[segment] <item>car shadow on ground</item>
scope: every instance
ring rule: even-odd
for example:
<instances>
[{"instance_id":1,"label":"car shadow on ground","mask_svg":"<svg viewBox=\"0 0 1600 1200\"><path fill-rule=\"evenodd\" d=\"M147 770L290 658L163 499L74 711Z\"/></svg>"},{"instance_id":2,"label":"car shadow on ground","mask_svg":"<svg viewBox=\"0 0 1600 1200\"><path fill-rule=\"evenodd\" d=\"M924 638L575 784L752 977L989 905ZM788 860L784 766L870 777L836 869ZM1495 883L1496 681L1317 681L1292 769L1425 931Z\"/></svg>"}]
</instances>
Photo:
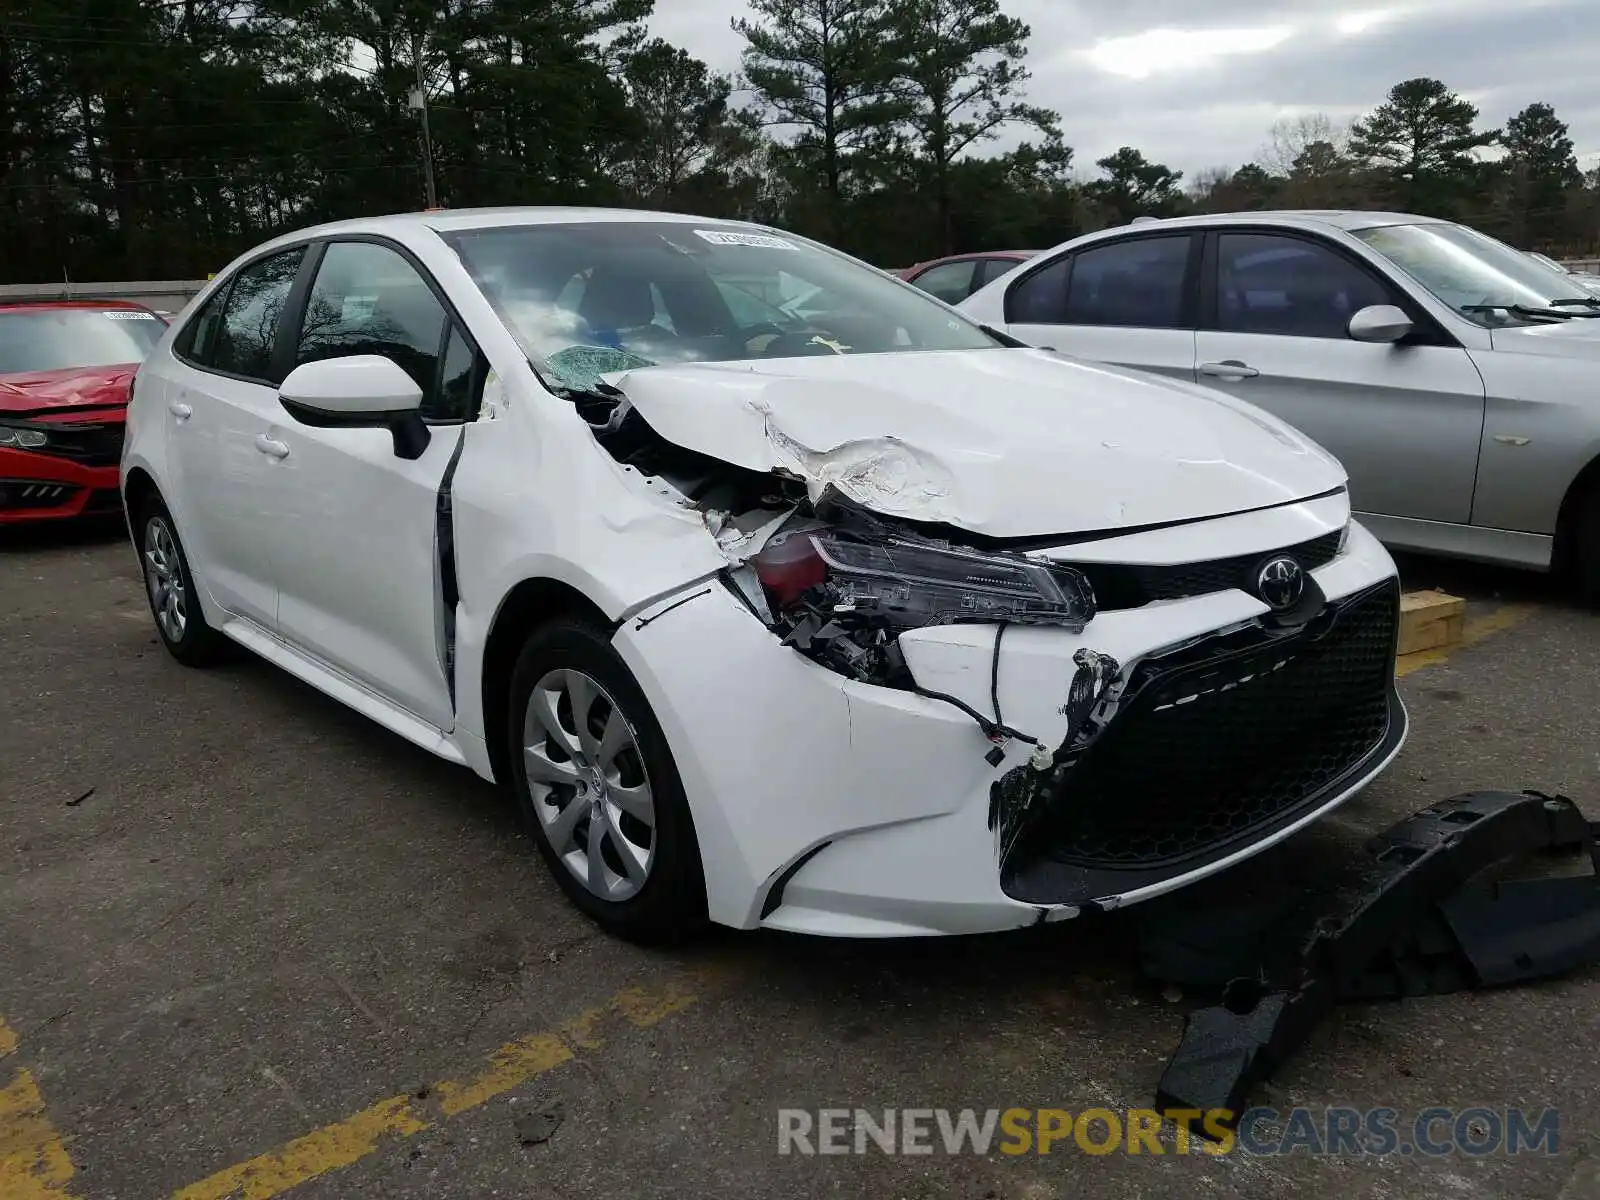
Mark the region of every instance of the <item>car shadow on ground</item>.
<instances>
[{"instance_id":1,"label":"car shadow on ground","mask_svg":"<svg viewBox=\"0 0 1600 1200\"><path fill-rule=\"evenodd\" d=\"M1405 591L1435 589L1470 600L1543 604L1571 608L1579 607L1579 602L1570 580L1555 574L1408 553L1396 552L1394 556Z\"/></svg>"},{"instance_id":2,"label":"car shadow on ground","mask_svg":"<svg viewBox=\"0 0 1600 1200\"><path fill-rule=\"evenodd\" d=\"M128 525L120 515L110 514L94 517L0 526L0 554L49 552L53 550L71 550L102 546L129 539Z\"/></svg>"}]
</instances>

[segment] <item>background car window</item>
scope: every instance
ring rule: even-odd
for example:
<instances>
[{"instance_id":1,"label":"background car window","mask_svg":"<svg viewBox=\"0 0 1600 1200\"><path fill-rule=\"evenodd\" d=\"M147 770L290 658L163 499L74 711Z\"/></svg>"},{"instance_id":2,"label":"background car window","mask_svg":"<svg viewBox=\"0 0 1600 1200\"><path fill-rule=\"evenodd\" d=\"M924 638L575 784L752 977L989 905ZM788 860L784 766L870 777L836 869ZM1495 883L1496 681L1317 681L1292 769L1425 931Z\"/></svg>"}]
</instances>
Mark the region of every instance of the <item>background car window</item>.
<instances>
[{"instance_id":1,"label":"background car window","mask_svg":"<svg viewBox=\"0 0 1600 1200\"><path fill-rule=\"evenodd\" d=\"M980 260L972 282L972 290L975 291L1010 271L1019 265L1017 260L1009 258L988 258Z\"/></svg>"},{"instance_id":2,"label":"background car window","mask_svg":"<svg viewBox=\"0 0 1600 1200\"><path fill-rule=\"evenodd\" d=\"M238 273L223 303L221 318L211 336L211 345L199 347L200 361L217 370L274 385L282 382L273 365L280 321L305 252L304 246L250 265Z\"/></svg>"},{"instance_id":3,"label":"background car window","mask_svg":"<svg viewBox=\"0 0 1600 1200\"><path fill-rule=\"evenodd\" d=\"M1182 326L1184 293L1190 242L1188 235L1131 239L1087 249L1076 254L1068 290L1065 320L1068 324L1173 328Z\"/></svg>"},{"instance_id":4,"label":"background car window","mask_svg":"<svg viewBox=\"0 0 1600 1200\"><path fill-rule=\"evenodd\" d=\"M1261 234L1223 234L1218 237L1217 323L1220 330L1322 338L1347 338L1349 317L1365 306L1392 303L1387 289L1367 271L1332 250L1308 240Z\"/></svg>"},{"instance_id":5,"label":"background car window","mask_svg":"<svg viewBox=\"0 0 1600 1200\"><path fill-rule=\"evenodd\" d=\"M390 248L372 243L338 242L329 245L318 269L303 318L295 356L296 364L360 354L386 356L404 369L424 392L421 416L431 420L457 419L439 384L440 368L439 357L448 314L412 264Z\"/></svg>"},{"instance_id":6,"label":"background car window","mask_svg":"<svg viewBox=\"0 0 1600 1200\"><path fill-rule=\"evenodd\" d=\"M958 303L972 293L975 272L979 264L977 259L958 262L946 263L930 268L912 280L914 286L950 304Z\"/></svg>"},{"instance_id":7,"label":"background car window","mask_svg":"<svg viewBox=\"0 0 1600 1200\"><path fill-rule=\"evenodd\" d=\"M1029 324L1063 324L1065 319L1066 286L1071 266L1071 256L1065 256L1026 277L1010 288L1007 304L1007 320L1014 323Z\"/></svg>"},{"instance_id":8,"label":"background car window","mask_svg":"<svg viewBox=\"0 0 1600 1200\"><path fill-rule=\"evenodd\" d=\"M142 362L166 330L166 325L152 312L135 309L113 309L63 308L15 311L0 310L0 374L39 372Z\"/></svg>"}]
</instances>

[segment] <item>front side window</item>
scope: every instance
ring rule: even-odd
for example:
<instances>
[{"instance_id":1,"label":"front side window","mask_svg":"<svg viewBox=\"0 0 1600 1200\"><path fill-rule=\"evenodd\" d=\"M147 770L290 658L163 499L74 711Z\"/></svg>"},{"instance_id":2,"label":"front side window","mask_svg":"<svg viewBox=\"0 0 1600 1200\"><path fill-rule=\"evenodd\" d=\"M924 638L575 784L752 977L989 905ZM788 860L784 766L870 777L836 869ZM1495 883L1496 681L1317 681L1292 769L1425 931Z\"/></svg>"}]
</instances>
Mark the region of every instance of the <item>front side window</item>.
<instances>
[{"instance_id":1,"label":"front side window","mask_svg":"<svg viewBox=\"0 0 1600 1200\"><path fill-rule=\"evenodd\" d=\"M979 264L977 259L937 265L920 274L912 281L915 286L947 303L956 304L972 293L975 272Z\"/></svg>"},{"instance_id":2,"label":"front side window","mask_svg":"<svg viewBox=\"0 0 1600 1200\"><path fill-rule=\"evenodd\" d=\"M487 228L445 235L476 282L530 357L554 382L571 387L591 387L608 371L658 364L743 361L801 356L995 348L1001 345L971 322L878 271L801 239L715 225L632 220Z\"/></svg>"},{"instance_id":3,"label":"front side window","mask_svg":"<svg viewBox=\"0 0 1600 1200\"><path fill-rule=\"evenodd\" d=\"M420 415L427 419L457 419L440 386L440 358L448 319L446 310L416 269L401 255L387 246L363 242L334 242L326 248L307 301L295 353L295 365L331 358L368 354L388 357L408 373L425 395Z\"/></svg>"},{"instance_id":4,"label":"front side window","mask_svg":"<svg viewBox=\"0 0 1600 1200\"><path fill-rule=\"evenodd\" d=\"M135 309L42 308L22 311L0 311L0 375L42 372L141 363L159 341L167 325L151 312Z\"/></svg>"},{"instance_id":5,"label":"front side window","mask_svg":"<svg viewBox=\"0 0 1600 1200\"><path fill-rule=\"evenodd\" d=\"M200 362L219 371L277 385L282 382L273 365L279 325L306 249L302 246L249 265L237 274L222 304L214 330L206 331L202 313L199 335L210 334L207 344L195 343L195 352Z\"/></svg>"},{"instance_id":6,"label":"front side window","mask_svg":"<svg viewBox=\"0 0 1600 1200\"><path fill-rule=\"evenodd\" d=\"M1457 312L1485 327L1524 323L1545 318L1547 310L1566 310L1576 318L1595 311L1596 303L1561 270L1546 265L1478 231L1450 223L1434 222L1385 226L1354 231L1355 236Z\"/></svg>"},{"instance_id":7,"label":"front side window","mask_svg":"<svg viewBox=\"0 0 1600 1200\"><path fill-rule=\"evenodd\" d=\"M1392 302L1387 289L1369 272L1330 249L1307 240L1268 234L1222 234L1217 238L1217 328L1224 331L1338 339L1348 337L1349 320L1360 308Z\"/></svg>"},{"instance_id":8,"label":"front side window","mask_svg":"<svg viewBox=\"0 0 1600 1200\"><path fill-rule=\"evenodd\" d=\"M1089 248L1076 254L1068 289L1065 321L1070 324L1156 328L1182 328L1190 237L1185 235L1125 240Z\"/></svg>"}]
</instances>

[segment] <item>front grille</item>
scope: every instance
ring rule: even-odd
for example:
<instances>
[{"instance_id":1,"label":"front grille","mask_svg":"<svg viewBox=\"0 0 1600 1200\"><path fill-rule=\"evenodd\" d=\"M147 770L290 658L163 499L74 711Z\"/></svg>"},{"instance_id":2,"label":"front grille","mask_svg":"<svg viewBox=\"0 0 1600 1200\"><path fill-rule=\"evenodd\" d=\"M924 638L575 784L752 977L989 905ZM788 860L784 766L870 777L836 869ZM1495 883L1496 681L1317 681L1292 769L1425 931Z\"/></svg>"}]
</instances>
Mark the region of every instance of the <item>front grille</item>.
<instances>
[{"instance_id":1,"label":"front grille","mask_svg":"<svg viewBox=\"0 0 1600 1200\"><path fill-rule=\"evenodd\" d=\"M67 458L88 466L116 465L120 462L125 434L125 424L121 421L113 423L42 424L36 427L47 433L48 444L37 452Z\"/></svg>"},{"instance_id":2,"label":"front grille","mask_svg":"<svg viewBox=\"0 0 1600 1200\"><path fill-rule=\"evenodd\" d=\"M79 490L76 486L29 479L19 480L0 479L0 509L44 509L60 507L70 502Z\"/></svg>"},{"instance_id":3,"label":"front grille","mask_svg":"<svg viewBox=\"0 0 1600 1200\"><path fill-rule=\"evenodd\" d=\"M1335 531L1279 551L1167 566L1084 563L1066 563L1090 578L1100 612L1135 608L1154 601L1201 595L1237 588L1254 594L1254 573L1265 559L1282 554L1295 558L1306 572L1330 563L1337 554L1342 531Z\"/></svg>"},{"instance_id":4,"label":"front grille","mask_svg":"<svg viewBox=\"0 0 1600 1200\"><path fill-rule=\"evenodd\" d=\"M1018 846L1019 854L1066 864L1115 869L1147 868L1189 859L1237 840L1309 803L1369 755L1386 738L1399 607L1398 584L1391 581L1325 613L1296 633L1274 637L1260 625L1151 658L1136 666L1117 713L1067 774L1041 821Z\"/></svg>"}]
</instances>

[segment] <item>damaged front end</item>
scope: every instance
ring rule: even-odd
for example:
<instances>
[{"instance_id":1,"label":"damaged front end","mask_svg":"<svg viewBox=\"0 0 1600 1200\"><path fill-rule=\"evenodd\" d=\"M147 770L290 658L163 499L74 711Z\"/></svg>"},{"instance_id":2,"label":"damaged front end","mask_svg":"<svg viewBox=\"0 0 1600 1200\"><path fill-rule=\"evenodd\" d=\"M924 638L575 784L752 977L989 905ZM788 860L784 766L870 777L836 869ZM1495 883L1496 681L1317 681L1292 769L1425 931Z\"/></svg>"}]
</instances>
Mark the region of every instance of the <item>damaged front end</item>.
<instances>
[{"instance_id":1,"label":"damaged front end","mask_svg":"<svg viewBox=\"0 0 1600 1200\"><path fill-rule=\"evenodd\" d=\"M663 500L698 512L725 559L725 585L785 647L849 681L916 694L954 707L975 723L974 749L996 772L984 780L1000 891L1034 910L1108 908L1212 871L1334 805L1391 758L1406 727L1391 677L1399 594L1392 576L1329 601L1309 573L1341 554L1345 535L1335 528L1278 552L1299 564L1307 580L1304 603L1259 617L1237 616L1211 627L1170 621L1154 606L1134 630L1131 610L1250 587L1262 559L1255 554L1161 567L1061 561L1047 536L999 542L929 518L869 504L839 453L825 454L829 482L803 469L805 456L781 438L784 464L759 471L678 446L657 434L620 389L608 386L579 403L603 447ZM1052 656L1061 674L1036 672L1023 690L1030 711L1011 725L1001 707L1003 651L1012 628L1059 629L1064 640L1046 651L1035 631L1008 670ZM915 656L937 626L983 626L950 644L949 670L928 672ZM1122 635L1094 637L1096 620L1114 612Z\"/></svg>"}]
</instances>

